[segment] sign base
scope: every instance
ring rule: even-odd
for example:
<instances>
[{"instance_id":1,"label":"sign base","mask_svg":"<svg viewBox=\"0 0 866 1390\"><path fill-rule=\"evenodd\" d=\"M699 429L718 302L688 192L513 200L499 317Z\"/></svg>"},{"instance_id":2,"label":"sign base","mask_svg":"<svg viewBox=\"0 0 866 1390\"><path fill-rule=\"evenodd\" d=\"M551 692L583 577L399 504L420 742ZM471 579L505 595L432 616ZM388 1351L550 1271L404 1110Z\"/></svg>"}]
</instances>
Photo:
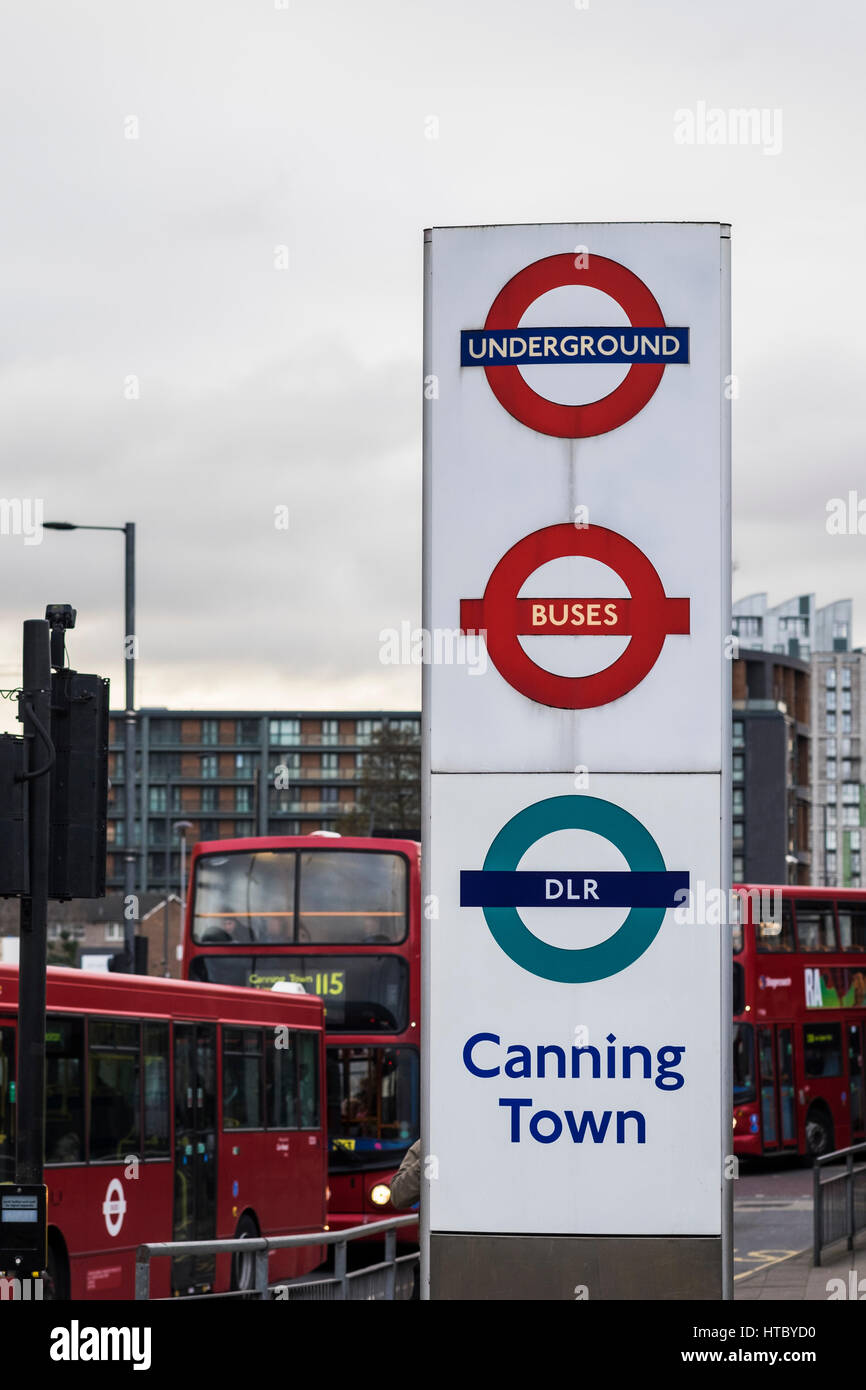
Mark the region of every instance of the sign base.
<instances>
[{"instance_id":1,"label":"sign base","mask_svg":"<svg viewBox=\"0 0 866 1390\"><path fill-rule=\"evenodd\" d=\"M430 1299L435 1300L541 1300L545 1301L654 1300L721 1300L723 1296L721 1237L611 1237L568 1235L510 1235L433 1232L430 1237Z\"/></svg>"}]
</instances>

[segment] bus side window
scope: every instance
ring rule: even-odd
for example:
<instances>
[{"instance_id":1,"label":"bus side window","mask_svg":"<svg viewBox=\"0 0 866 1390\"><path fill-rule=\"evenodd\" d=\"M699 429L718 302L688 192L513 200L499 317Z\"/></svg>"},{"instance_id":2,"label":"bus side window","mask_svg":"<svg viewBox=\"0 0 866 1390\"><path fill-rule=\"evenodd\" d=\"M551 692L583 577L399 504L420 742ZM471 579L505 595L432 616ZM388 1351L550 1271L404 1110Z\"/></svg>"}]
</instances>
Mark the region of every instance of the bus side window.
<instances>
[{"instance_id":1,"label":"bus side window","mask_svg":"<svg viewBox=\"0 0 866 1390\"><path fill-rule=\"evenodd\" d=\"M88 1044L90 1135L89 1156L91 1160L120 1160L129 1154L140 1154L140 1111L141 1107L140 1024L117 1019L92 1018L89 1022Z\"/></svg>"},{"instance_id":2,"label":"bus side window","mask_svg":"<svg viewBox=\"0 0 866 1390\"><path fill-rule=\"evenodd\" d=\"M84 1024L83 1018L48 1015L46 1022L46 1111L45 1156L46 1164L82 1162L84 1158Z\"/></svg>"},{"instance_id":3,"label":"bus side window","mask_svg":"<svg viewBox=\"0 0 866 1390\"><path fill-rule=\"evenodd\" d=\"M832 902L826 903L799 899L795 902L797 937L800 951L815 952L832 952L836 950L834 910Z\"/></svg>"},{"instance_id":4,"label":"bus side window","mask_svg":"<svg viewBox=\"0 0 866 1390\"><path fill-rule=\"evenodd\" d=\"M263 1060L262 1031L258 1029L230 1027L223 1028L223 1129L263 1129L262 1102L262 1066Z\"/></svg>"},{"instance_id":5,"label":"bus side window","mask_svg":"<svg viewBox=\"0 0 866 1390\"><path fill-rule=\"evenodd\" d=\"M781 924L776 920L756 921L755 928L756 949L760 952L794 952L794 933L791 906L789 899L784 899L782 906L782 919Z\"/></svg>"},{"instance_id":6,"label":"bus side window","mask_svg":"<svg viewBox=\"0 0 866 1390\"><path fill-rule=\"evenodd\" d=\"M316 1036L309 1033L299 1033L297 1037L298 1073L298 1086L300 1125L301 1129L317 1129L320 1123L318 1049Z\"/></svg>"},{"instance_id":7,"label":"bus side window","mask_svg":"<svg viewBox=\"0 0 866 1390\"><path fill-rule=\"evenodd\" d=\"M144 1157L163 1157L169 1155L170 1128L169 1103L169 1023L152 1022L143 1024L144 1079Z\"/></svg>"},{"instance_id":8,"label":"bus side window","mask_svg":"<svg viewBox=\"0 0 866 1390\"><path fill-rule=\"evenodd\" d=\"M276 1030L273 1040L268 1039L267 1058L267 1122L270 1129L298 1129L297 1067L296 1048L297 1033L293 1031Z\"/></svg>"},{"instance_id":9,"label":"bus side window","mask_svg":"<svg viewBox=\"0 0 866 1390\"><path fill-rule=\"evenodd\" d=\"M849 903L839 902L839 927L841 950L846 951L852 951L861 952L866 951L866 903Z\"/></svg>"}]
</instances>

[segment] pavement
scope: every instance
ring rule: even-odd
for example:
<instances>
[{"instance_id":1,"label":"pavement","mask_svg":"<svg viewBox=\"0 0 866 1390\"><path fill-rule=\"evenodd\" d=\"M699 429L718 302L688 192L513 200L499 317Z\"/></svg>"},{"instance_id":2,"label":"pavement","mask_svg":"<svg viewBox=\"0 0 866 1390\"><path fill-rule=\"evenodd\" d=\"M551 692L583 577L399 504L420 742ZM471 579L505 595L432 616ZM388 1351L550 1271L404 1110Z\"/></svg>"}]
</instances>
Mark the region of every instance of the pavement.
<instances>
[{"instance_id":1,"label":"pavement","mask_svg":"<svg viewBox=\"0 0 866 1390\"><path fill-rule=\"evenodd\" d=\"M734 1297L736 1301L828 1301L832 1298L866 1300L866 1233L860 1233L855 1239L853 1251L848 1251L842 1242L823 1251L821 1266L813 1267L811 1247L783 1258L770 1260L764 1265L736 1276L734 1282Z\"/></svg>"}]
</instances>

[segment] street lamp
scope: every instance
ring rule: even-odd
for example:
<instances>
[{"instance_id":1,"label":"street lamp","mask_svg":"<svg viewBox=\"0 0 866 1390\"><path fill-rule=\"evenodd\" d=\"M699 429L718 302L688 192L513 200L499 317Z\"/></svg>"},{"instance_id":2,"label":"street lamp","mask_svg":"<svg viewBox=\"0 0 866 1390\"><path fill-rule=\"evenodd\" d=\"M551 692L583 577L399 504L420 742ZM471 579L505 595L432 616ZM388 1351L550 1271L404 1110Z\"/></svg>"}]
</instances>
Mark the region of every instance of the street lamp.
<instances>
[{"instance_id":1,"label":"street lamp","mask_svg":"<svg viewBox=\"0 0 866 1390\"><path fill-rule=\"evenodd\" d=\"M58 531L84 530L122 532L125 537L125 621L124 644L125 672L125 707L124 716L125 738L125 770L124 937L128 971L135 974L135 939L138 916L136 893L135 800L135 770L136 736L134 699L135 625L135 523L129 522L122 526L96 526L65 522L42 522L43 528ZM130 905L136 910L128 916Z\"/></svg>"},{"instance_id":2,"label":"street lamp","mask_svg":"<svg viewBox=\"0 0 866 1390\"><path fill-rule=\"evenodd\" d=\"M192 827L193 823L188 820L180 820L173 823L173 830L181 833L180 893L180 929L182 942L185 925L186 891L186 831Z\"/></svg>"}]
</instances>

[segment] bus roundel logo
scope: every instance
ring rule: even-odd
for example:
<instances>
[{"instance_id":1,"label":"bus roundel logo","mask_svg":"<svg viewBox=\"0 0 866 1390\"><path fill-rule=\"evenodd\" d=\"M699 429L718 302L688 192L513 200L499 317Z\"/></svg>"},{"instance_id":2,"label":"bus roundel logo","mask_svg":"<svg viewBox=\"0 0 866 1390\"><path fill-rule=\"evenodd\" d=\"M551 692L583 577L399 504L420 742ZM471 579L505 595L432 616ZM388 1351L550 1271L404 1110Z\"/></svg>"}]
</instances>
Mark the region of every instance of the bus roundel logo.
<instances>
[{"instance_id":1,"label":"bus roundel logo","mask_svg":"<svg viewBox=\"0 0 866 1390\"><path fill-rule=\"evenodd\" d=\"M669 598L652 563L638 547L618 533L592 524L582 528L566 523L541 529L518 541L495 566L481 600L463 600L459 608L462 632L485 631L489 657L507 683L526 697L549 707L575 710L602 706L627 694L643 680L657 661L668 635L690 633L689 598ZM627 586L630 598L518 598L520 589L534 571L551 560L572 556L586 557L601 562L617 573ZM562 676L542 668L529 657L519 639L528 635L629 637L628 645L618 658L602 670L586 676Z\"/></svg>"},{"instance_id":2,"label":"bus roundel logo","mask_svg":"<svg viewBox=\"0 0 866 1390\"><path fill-rule=\"evenodd\" d=\"M572 439L600 436L624 425L646 406L660 384L666 364L688 362L688 329L670 329L653 294L639 277L618 262L593 254L576 256L570 253L550 256L530 264L513 276L496 296L481 331L466 330L462 336L461 365L483 365L489 386L502 406L519 422L541 434ZM536 299L552 290L571 285L599 290L615 300L633 326L624 333L618 329L519 329L520 320ZM609 394L581 406L554 402L531 388L520 372L520 366L598 362L631 363L624 380ZM526 345L530 334L539 345ZM491 339L500 353L494 357Z\"/></svg>"},{"instance_id":3,"label":"bus roundel logo","mask_svg":"<svg viewBox=\"0 0 866 1390\"><path fill-rule=\"evenodd\" d=\"M689 872L668 871L658 845L644 825L621 807L600 798L577 795L552 797L526 807L507 822L493 840L481 871L462 871L460 877L460 906L481 908L494 941L517 966L540 978L563 983L585 983L604 979L627 969L647 951L658 933L668 907L675 907L689 887ZM628 872L594 871L590 869L534 872L518 870L520 859L540 838L565 829L590 831L613 843L627 861ZM562 948L541 941L523 922L517 907L629 907L622 925L607 939L591 946Z\"/></svg>"},{"instance_id":4,"label":"bus roundel logo","mask_svg":"<svg viewBox=\"0 0 866 1390\"><path fill-rule=\"evenodd\" d=\"M108 1234L113 1237L118 1235L122 1227L127 1208L127 1205L122 1185L117 1178L113 1178L108 1185L102 1209Z\"/></svg>"}]
</instances>

